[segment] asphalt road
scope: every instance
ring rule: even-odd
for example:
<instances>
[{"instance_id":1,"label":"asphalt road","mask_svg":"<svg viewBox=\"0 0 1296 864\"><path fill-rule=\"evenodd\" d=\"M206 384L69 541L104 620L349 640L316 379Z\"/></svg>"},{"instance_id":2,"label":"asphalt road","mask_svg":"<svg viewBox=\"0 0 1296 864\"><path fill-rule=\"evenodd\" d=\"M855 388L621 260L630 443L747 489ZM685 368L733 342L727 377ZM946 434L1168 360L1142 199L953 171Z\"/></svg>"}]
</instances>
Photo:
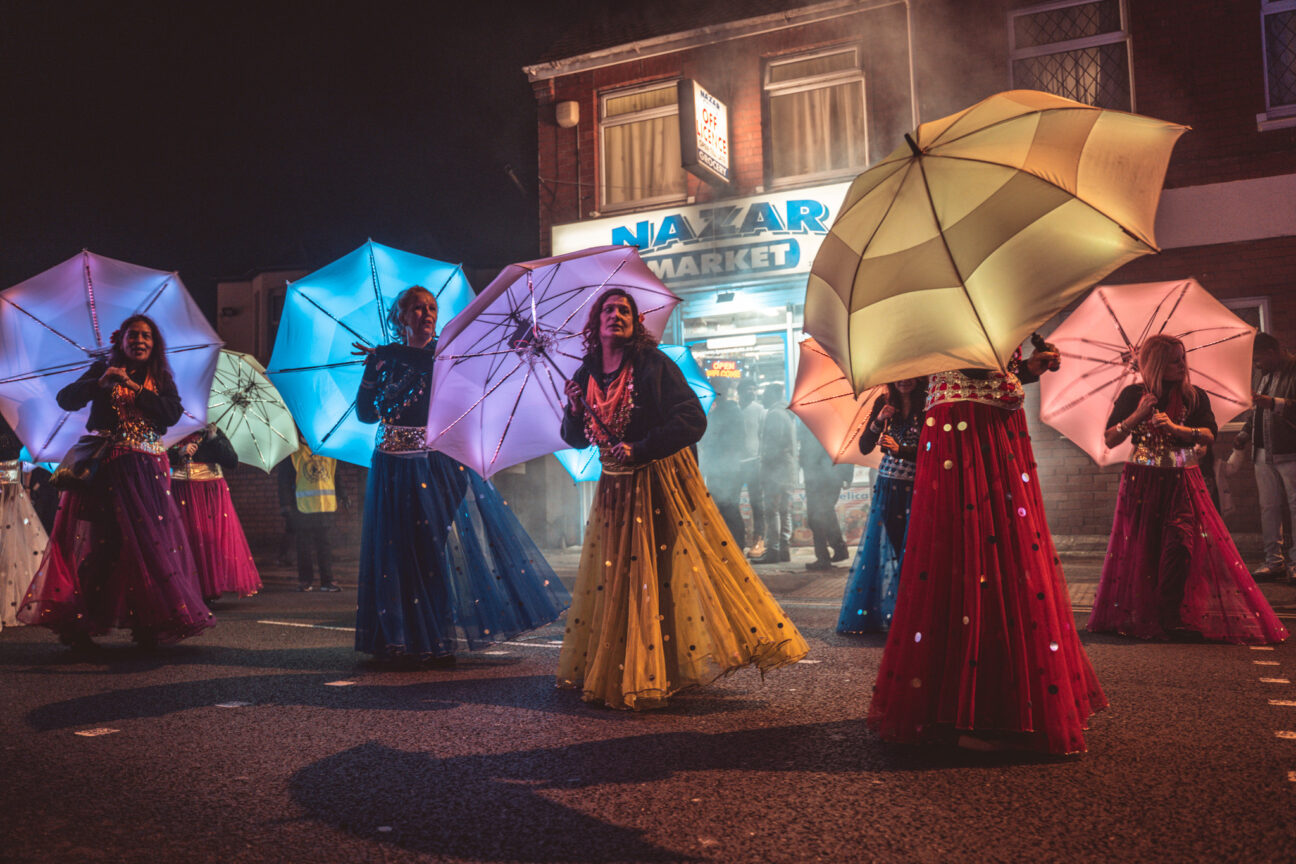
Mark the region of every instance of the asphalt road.
<instances>
[{"instance_id":1,"label":"asphalt road","mask_svg":"<svg viewBox=\"0 0 1296 864\"><path fill-rule=\"evenodd\" d=\"M807 661L766 677L747 669L658 712L639 715L586 707L573 693L553 688L559 627L464 658L450 670L393 671L369 666L351 648L354 592L297 594L284 570L267 570L267 589L255 598L218 603L219 626L196 639L146 656L115 636L91 659L74 658L44 630L13 628L0 632L0 860L148 862L1081 861L1291 861L1296 850L1296 685L1296 649L1144 643L1087 635L1084 642L1113 706L1094 719L1084 756L1064 758L883 745L863 721L884 638L837 636L834 585L845 573L813 577L792 567L761 570L813 647ZM1065 561L1078 611L1097 576L1097 557L1070 555ZM1296 587L1264 586L1290 628L1296 629ZM553 558L562 576L573 575L574 555Z\"/></svg>"}]
</instances>

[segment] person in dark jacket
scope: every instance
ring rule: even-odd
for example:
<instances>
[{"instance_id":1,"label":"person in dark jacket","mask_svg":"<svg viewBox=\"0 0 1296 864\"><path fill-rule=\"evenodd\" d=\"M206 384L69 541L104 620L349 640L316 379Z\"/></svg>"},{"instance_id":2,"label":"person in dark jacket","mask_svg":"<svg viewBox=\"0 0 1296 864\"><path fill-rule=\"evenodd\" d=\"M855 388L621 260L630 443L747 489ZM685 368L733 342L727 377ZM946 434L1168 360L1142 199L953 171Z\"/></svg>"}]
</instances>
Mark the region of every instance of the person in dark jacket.
<instances>
[{"instance_id":1,"label":"person in dark jacket","mask_svg":"<svg viewBox=\"0 0 1296 864\"><path fill-rule=\"evenodd\" d=\"M706 483L724 520L737 544L742 547L745 536L745 527L740 508L740 496L743 483L743 462L745 426L742 410L734 400L729 397L729 389L725 381L718 381L713 384L716 394L707 423L706 433L701 440L700 466L703 470Z\"/></svg>"},{"instance_id":2,"label":"person in dark jacket","mask_svg":"<svg viewBox=\"0 0 1296 864\"><path fill-rule=\"evenodd\" d=\"M205 597L210 603L227 591L245 597L255 594L261 589L261 580L224 477L238 466L238 456L225 433L213 423L189 436L168 451L172 466L172 491L181 508Z\"/></svg>"},{"instance_id":3,"label":"person in dark jacket","mask_svg":"<svg viewBox=\"0 0 1296 864\"><path fill-rule=\"evenodd\" d=\"M848 555L835 507L843 489L849 488L853 478L854 464L835 465L831 457L805 424L797 423L799 461L803 474L806 498L806 521L812 535L816 558L805 565L808 570L831 571L833 562L845 560Z\"/></svg>"},{"instance_id":4,"label":"person in dark jacket","mask_svg":"<svg viewBox=\"0 0 1296 864\"><path fill-rule=\"evenodd\" d=\"M791 492L797 481L797 441L795 431L795 416L784 405L784 389L782 384L774 383L766 386L762 393L762 403L766 410L761 429L760 442L760 470L765 523L765 551L763 555L751 557L752 562L764 564L790 561L790 548L792 532L791 513Z\"/></svg>"},{"instance_id":5,"label":"person in dark jacket","mask_svg":"<svg viewBox=\"0 0 1296 864\"><path fill-rule=\"evenodd\" d=\"M1285 500L1289 511L1296 519L1296 355L1286 351L1274 335L1262 332L1255 335L1253 346L1253 361L1259 377L1253 398L1254 406L1234 444L1235 449L1250 449L1259 497L1265 564L1252 575L1259 581L1279 580L1290 574L1291 564L1288 558L1289 539L1284 536L1283 509Z\"/></svg>"},{"instance_id":6,"label":"person in dark jacket","mask_svg":"<svg viewBox=\"0 0 1296 864\"><path fill-rule=\"evenodd\" d=\"M165 355L165 339L155 323L145 315L132 315L112 334L110 358L92 363L83 375L57 393L58 405L70 412L91 404L86 429L108 440L88 489L64 491L49 547L19 614L20 620L49 627L76 650L91 647L91 636L102 635L114 627L129 627L136 642L145 648L195 635L215 623L203 600L196 567L188 545L183 520L171 492L170 472L161 435L182 417L182 404Z\"/></svg>"},{"instance_id":7,"label":"person in dark jacket","mask_svg":"<svg viewBox=\"0 0 1296 864\"><path fill-rule=\"evenodd\" d=\"M569 447L598 446L603 469L595 494L558 667L558 686L580 689L585 700L617 708L641 710L664 706L674 692L704 684L745 665L756 665L763 671L799 660L808 650L803 638L749 566L702 481L692 447L706 430L706 414L677 366L662 353L644 327L633 298L620 289L610 289L592 303L584 332L585 360L565 389L568 401L560 429Z\"/></svg>"}]
</instances>

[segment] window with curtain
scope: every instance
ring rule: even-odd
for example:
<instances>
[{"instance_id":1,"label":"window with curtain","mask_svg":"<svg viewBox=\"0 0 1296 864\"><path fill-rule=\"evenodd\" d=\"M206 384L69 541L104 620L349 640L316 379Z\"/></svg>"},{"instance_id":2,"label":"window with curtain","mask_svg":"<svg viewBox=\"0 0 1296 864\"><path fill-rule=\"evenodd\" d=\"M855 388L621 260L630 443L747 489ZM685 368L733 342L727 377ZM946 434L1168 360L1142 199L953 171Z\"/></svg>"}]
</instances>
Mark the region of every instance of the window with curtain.
<instances>
[{"instance_id":1,"label":"window with curtain","mask_svg":"<svg viewBox=\"0 0 1296 864\"><path fill-rule=\"evenodd\" d=\"M604 210L655 204L682 200L686 191L686 174L682 166L676 81L633 90L602 95L600 130L602 193L601 200Z\"/></svg>"},{"instance_id":2,"label":"window with curtain","mask_svg":"<svg viewBox=\"0 0 1296 864\"><path fill-rule=\"evenodd\" d=\"M1296 0L1263 0L1261 8L1262 28L1266 81L1267 106L1272 113L1276 109L1283 114L1296 113Z\"/></svg>"},{"instance_id":3,"label":"window with curtain","mask_svg":"<svg viewBox=\"0 0 1296 864\"><path fill-rule=\"evenodd\" d=\"M865 117L865 82L857 52L854 48L770 61L766 67L765 84L769 138L770 184L783 185L830 178L837 175L858 173L867 165L868 147Z\"/></svg>"},{"instance_id":4,"label":"window with curtain","mask_svg":"<svg viewBox=\"0 0 1296 864\"><path fill-rule=\"evenodd\" d=\"M1102 108L1133 110L1129 38L1125 25L1125 13L1122 0L1061 0L1009 12L1009 29L1013 88L1040 90Z\"/></svg>"}]
</instances>

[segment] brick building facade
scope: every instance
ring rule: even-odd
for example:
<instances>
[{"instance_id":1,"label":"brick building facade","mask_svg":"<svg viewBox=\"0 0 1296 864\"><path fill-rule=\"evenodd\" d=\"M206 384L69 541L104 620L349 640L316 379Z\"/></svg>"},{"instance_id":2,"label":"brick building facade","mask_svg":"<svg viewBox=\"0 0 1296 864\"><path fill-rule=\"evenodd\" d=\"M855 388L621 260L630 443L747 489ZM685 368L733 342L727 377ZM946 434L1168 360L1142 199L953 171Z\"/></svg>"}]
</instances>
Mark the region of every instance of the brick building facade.
<instances>
[{"instance_id":1,"label":"brick building facade","mask_svg":"<svg viewBox=\"0 0 1296 864\"><path fill-rule=\"evenodd\" d=\"M527 71L538 105L541 246L555 253L595 243L633 242L684 301L665 337L691 346L702 365L725 356L726 335L756 343L728 349L758 380L791 383L812 237L799 237L802 266L757 273L750 256L697 257L707 274L685 263L690 231L724 207L791 215L806 200L838 204L844 183L890 151L915 124L952 113L999 90L1027 87L1192 126L1174 150L1157 221L1162 253L1135 260L1104 280L1108 284L1174 280L1191 276L1247 320L1296 344L1296 50L1296 3L1282 0L1061 0L1055 2L912 0L841 2L702 2L655 16L642 14L580 30ZM1109 530L1120 468L1099 469L1074 445L1038 422L1036 392L1027 403L1050 523L1058 535L1105 535ZM661 147L670 148L671 83L692 78L728 107L731 183L721 187L661 164ZM1235 533L1259 530L1253 483L1245 476L1231 482L1234 506L1225 515ZM782 168L799 147L827 154L805 172ZM1227 454L1236 422L1221 435L1220 454ZM743 223L759 239L767 218Z\"/></svg>"}]
</instances>

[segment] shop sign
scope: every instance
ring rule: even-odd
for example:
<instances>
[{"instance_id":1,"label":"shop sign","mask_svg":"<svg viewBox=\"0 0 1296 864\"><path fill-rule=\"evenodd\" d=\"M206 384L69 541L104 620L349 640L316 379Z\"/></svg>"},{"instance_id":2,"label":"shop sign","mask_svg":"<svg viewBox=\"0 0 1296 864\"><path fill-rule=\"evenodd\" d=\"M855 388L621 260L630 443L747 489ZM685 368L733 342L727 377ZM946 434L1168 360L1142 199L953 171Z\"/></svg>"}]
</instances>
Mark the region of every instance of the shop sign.
<instances>
[{"instance_id":1,"label":"shop sign","mask_svg":"<svg viewBox=\"0 0 1296 864\"><path fill-rule=\"evenodd\" d=\"M680 130L682 167L707 183L725 185L730 181L730 160L727 106L692 79L681 79L678 83L679 126Z\"/></svg>"},{"instance_id":2,"label":"shop sign","mask_svg":"<svg viewBox=\"0 0 1296 864\"><path fill-rule=\"evenodd\" d=\"M706 364L705 375L708 380L715 378L724 379L741 379L742 371L738 361L730 359L712 359Z\"/></svg>"},{"instance_id":3,"label":"shop sign","mask_svg":"<svg viewBox=\"0 0 1296 864\"><path fill-rule=\"evenodd\" d=\"M763 194L747 198L655 210L553 226L553 254L558 255L594 246L637 245L645 262L668 287L677 288L807 273L851 183L846 182L825 186Z\"/></svg>"}]
</instances>

